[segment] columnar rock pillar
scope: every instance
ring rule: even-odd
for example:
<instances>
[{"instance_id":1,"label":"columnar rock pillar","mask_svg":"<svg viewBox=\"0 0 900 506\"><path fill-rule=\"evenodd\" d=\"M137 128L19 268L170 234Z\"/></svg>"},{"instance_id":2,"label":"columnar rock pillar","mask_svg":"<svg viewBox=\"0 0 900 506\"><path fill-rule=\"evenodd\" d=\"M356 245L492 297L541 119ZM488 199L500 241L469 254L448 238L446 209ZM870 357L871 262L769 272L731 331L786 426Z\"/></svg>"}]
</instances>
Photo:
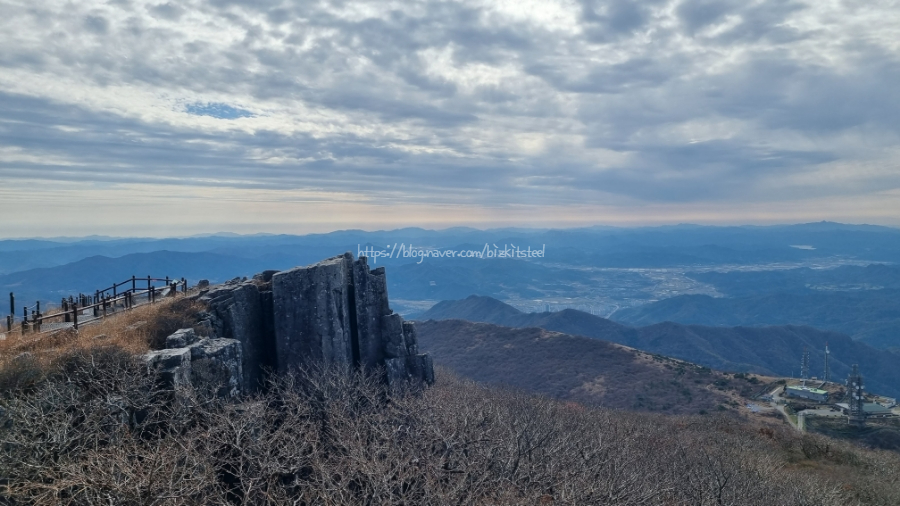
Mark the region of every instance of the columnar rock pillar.
<instances>
[{"instance_id":1,"label":"columnar rock pillar","mask_svg":"<svg viewBox=\"0 0 900 506\"><path fill-rule=\"evenodd\" d=\"M419 355L414 327L389 308L384 268L370 270L365 257L355 260L350 252L309 266L296 268L275 274L272 279L274 330L279 372L286 372L314 361L320 361L370 369L381 366L387 370L387 380L391 383L410 379L429 383L433 381L433 368L427 355Z\"/></svg>"},{"instance_id":2,"label":"columnar rock pillar","mask_svg":"<svg viewBox=\"0 0 900 506\"><path fill-rule=\"evenodd\" d=\"M350 289L352 285L351 269L352 259L349 255L335 257L307 267L299 267L275 274L272 280L274 325L278 371L285 372L313 361L322 361L349 365L353 365Z\"/></svg>"}]
</instances>

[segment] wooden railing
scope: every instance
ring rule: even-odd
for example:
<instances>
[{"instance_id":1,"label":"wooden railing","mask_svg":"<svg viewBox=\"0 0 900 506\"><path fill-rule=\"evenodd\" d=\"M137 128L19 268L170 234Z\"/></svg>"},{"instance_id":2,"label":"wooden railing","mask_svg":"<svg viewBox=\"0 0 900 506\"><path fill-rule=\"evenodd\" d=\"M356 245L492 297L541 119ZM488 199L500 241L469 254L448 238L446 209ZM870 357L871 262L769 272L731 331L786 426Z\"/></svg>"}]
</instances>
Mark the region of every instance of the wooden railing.
<instances>
[{"instance_id":1,"label":"wooden railing","mask_svg":"<svg viewBox=\"0 0 900 506\"><path fill-rule=\"evenodd\" d=\"M165 292L169 295L186 292L188 287L185 278L178 279L145 277L141 279L132 275L132 278L103 289L96 290L93 295L81 294L62 299L59 309L54 312L42 313L39 300L35 305L23 307L21 321L15 315L15 294L10 292L10 313L6 318L6 332L13 332L19 320L22 335L31 332L41 332L41 327L47 320L57 320L57 323L71 324L77 331L79 324L105 317L115 311L118 305L127 310L139 304L142 297L146 297L146 302L153 303ZM165 284L156 286L159 281ZM124 290L120 289L129 286ZM86 310L89 314L85 315Z\"/></svg>"}]
</instances>

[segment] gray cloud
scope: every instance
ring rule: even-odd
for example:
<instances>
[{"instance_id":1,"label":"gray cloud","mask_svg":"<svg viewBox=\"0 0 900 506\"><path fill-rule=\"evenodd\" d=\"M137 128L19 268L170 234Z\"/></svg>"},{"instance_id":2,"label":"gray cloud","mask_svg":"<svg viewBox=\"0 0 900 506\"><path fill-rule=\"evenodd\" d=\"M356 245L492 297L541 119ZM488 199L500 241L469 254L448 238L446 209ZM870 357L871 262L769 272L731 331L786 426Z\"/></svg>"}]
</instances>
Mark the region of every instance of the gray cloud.
<instances>
[{"instance_id":1,"label":"gray cloud","mask_svg":"<svg viewBox=\"0 0 900 506\"><path fill-rule=\"evenodd\" d=\"M107 35L109 28L109 21L105 17L97 15L90 15L85 17L84 22L84 28L90 32L99 35Z\"/></svg>"},{"instance_id":2,"label":"gray cloud","mask_svg":"<svg viewBox=\"0 0 900 506\"><path fill-rule=\"evenodd\" d=\"M772 182L781 178L808 194L826 195L900 188L900 171L891 168L898 132L900 62L890 30L891 12L883 12L883 25L870 25L880 7L862 6L834 14L800 2L584 1L573 7L540 2L541 9L505 11L474 2L312 2L217 0L187 0L178 2L58 4L34 8L10 6L0 46L0 148L0 173L9 180L40 179L337 191L373 198L428 202L514 204L570 204L572 199L691 203L728 201L760 202L772 198ZM881 172L855 175L847 167L865 163L885 167ZM815 179L807 175L844 169L841 177Z\"/></svg>"}]
</instances>

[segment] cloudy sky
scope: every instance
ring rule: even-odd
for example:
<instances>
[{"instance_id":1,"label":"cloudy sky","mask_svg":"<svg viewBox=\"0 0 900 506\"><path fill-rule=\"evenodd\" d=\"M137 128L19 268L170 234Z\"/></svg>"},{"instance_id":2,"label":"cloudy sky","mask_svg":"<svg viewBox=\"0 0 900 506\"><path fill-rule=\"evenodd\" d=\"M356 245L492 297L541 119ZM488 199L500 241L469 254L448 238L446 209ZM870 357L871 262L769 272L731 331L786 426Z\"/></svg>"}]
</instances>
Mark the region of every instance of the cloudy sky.
<instances>
[{"instance_id":1,"label":"cloudy sky","mask_svg":"<svg viewBox=\"0 0 900 506\"><path fill-rule=\"evenodd\" d=\"M829 220L900 225L900 3L894 1L561 1L555 0L401 1L174 0L166 3L123 0L0 0L0 237L91 234L174 235L213 231L301 233L346 228L378 229L405 226L573 226L589 224L775 223Z\"/></svg>"}]
</instances>

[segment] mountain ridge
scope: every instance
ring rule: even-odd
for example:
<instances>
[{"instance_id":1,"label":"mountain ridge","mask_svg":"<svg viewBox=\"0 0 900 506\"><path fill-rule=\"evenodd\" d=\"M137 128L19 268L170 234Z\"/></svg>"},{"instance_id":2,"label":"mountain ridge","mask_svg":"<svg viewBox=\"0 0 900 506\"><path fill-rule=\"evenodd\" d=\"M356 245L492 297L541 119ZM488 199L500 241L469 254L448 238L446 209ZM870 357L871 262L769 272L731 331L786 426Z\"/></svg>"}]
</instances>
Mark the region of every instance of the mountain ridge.
<instances>
[{"instance_id":1,"label":"mountain ridge","mask_svg":"<svg viewBox=\"0 0 900 506\"><path fill-rule=\"evenodd\" d=\"M418 321L473 318L481 322L516 327L534 327L613 342L645 351L664 355L720 370L782 376L799 376L800 357L805 349L810 351L814 377L824 360L824 348L827 341L830 351L831 381L841 381L849 372L852 364L858 363L869 387L875 392L892 396L900 396L900 371L895 365L900 355L876 349L855 341L845 334L792 325L757 327L713 327L664 322L642 327L630 327L594 315L571 309L554 313L523 313L497 300L487 301L487 297L471 296L466 299L438 304L418 317ZM481 302L493 308L502 310L503 317L494 318L492 313L478 314L474 308Z\"/></svg>"},{"instance_id":2,"label":"mountain ridge","mask_svg":"<svg viewBox=\"0 0 900 506\"><path fill-rule=\"evenodd\" d=\"M712 410L733 412L749 398L759 393L764 386L758 379L741 374L731 375L679 360L652 354L607 341L578 336L533 327L517 328L458 320L430 320L416 324L420 347L434 357L435 363L465 377L483 383L508 386L561 399L613 408L674 414L701 414Z\"/></svg>"}]
</instances>

